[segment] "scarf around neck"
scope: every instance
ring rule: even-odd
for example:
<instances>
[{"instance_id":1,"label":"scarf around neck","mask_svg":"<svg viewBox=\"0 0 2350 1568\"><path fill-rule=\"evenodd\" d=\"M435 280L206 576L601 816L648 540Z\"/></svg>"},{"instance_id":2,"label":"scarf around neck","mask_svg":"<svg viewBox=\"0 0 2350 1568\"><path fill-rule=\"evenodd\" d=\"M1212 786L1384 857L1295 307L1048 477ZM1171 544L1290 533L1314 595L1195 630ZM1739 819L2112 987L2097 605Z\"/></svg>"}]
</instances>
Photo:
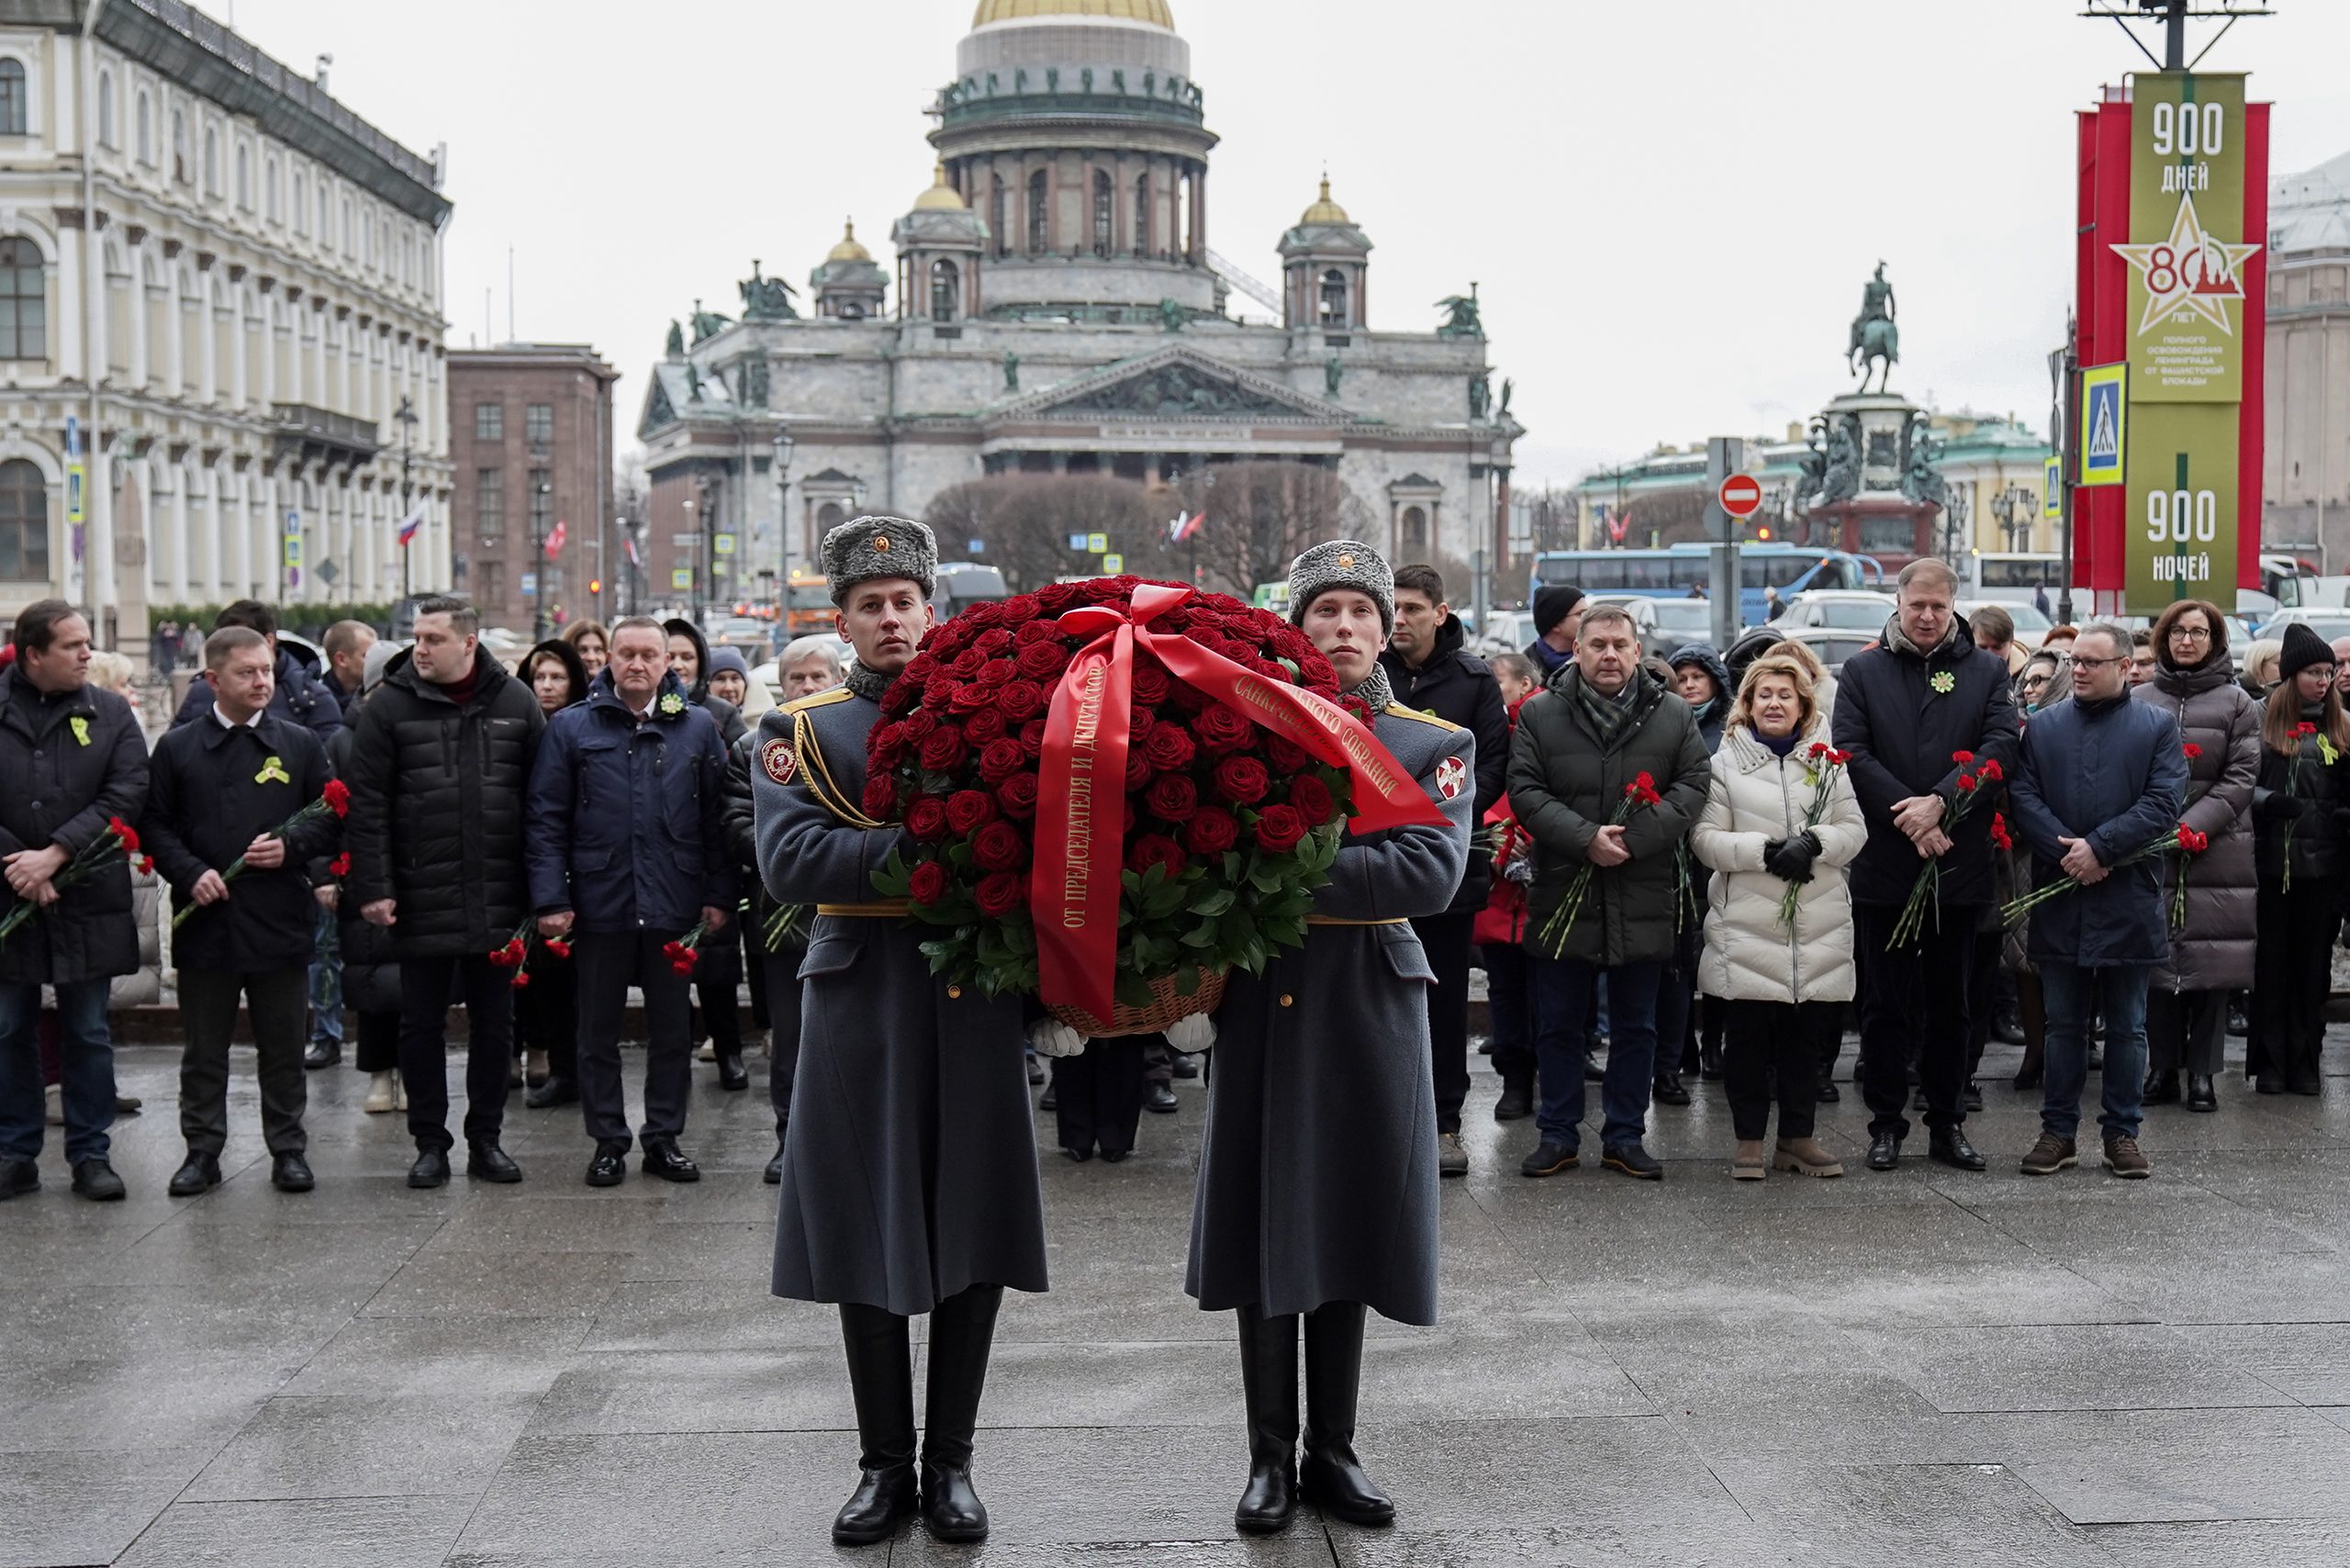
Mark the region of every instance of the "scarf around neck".
<instances>
[{"instance_id":1,"label":"scarf around neck","mask_svg":"<svg viewBox=\"0 0 2350 1568\"><path fill-rule=\"evenodd\" d=\"M895 682L896 677L873 670L852 658L845 674L844 684L857 696L878 703Z\"/></svg>"},{"instance_id":2,"label":"scarf around neck","mask_svg":"<svg viewBox=\"0 0 2350 1568\"><path fill-rule=\"evenodd\" d=\"M1657 682L1645 669L1635 669L1626 686L1614 698L1602 693L1581 678L1580 669L1568 686L1578 709L1603 753L1612 751L1626 735L1632 732L1653 705L1650 699Z\"/></svg>"},{"instance_id":3,"label":"scarf around neck","mask_svg":"<svg viewBox=\"0 0 2350 1568\"><path fill-rule=\"evenodd\" d=\"M1386 667L1374 660L1371 673L1364 680L1341 694L1360 699L1370 708L1374 717L1394 702L1392 684Z\"/></svg>"}]
</instances>

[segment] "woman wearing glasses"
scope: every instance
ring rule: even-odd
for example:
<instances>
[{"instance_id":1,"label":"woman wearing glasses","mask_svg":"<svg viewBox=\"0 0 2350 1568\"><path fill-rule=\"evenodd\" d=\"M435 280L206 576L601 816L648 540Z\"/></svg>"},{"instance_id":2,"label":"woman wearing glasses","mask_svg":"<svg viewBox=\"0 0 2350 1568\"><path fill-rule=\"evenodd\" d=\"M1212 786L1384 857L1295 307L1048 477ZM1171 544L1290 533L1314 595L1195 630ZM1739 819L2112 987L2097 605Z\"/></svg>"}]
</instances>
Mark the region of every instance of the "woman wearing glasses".
<instances>
[{"instance_id":1,"label":"woman wearing glasses","mask_svg":"<svg viewBox=\"0 0 2350 1568\"><path fill-rule=\"evenodd\" d=\"M2183 925L2176 918L2177 880L2183 869L2177 857L2165 857L2165 909L2173 912L2169 959L2157 969L2149 997L2147 1105L2179 1103L2183 1070L2187 1109L2199 1113L2217 1110L2215 1081L2221 1070L2228 992L2250 986L2254 976L2258 895L2251 818L2254 793L2261 767L2261 707L2236 679L2223 615L2211 602L2191 599L2174 602L2152 627L2155 666L2152 678L2133 689L2133 700L2161 707L2176 719L2188 754L2188 787L2181 822L2210 841L2187 874Z\"/></svg>"}]
</instances>

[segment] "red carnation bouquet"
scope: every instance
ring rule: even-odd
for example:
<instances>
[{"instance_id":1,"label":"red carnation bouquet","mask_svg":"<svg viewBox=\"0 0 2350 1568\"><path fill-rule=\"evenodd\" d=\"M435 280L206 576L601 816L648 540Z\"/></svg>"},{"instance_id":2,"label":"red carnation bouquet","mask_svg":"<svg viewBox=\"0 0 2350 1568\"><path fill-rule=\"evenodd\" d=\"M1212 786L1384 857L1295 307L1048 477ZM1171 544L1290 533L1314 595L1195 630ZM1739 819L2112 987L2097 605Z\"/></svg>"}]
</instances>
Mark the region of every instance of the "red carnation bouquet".
<instances>
[{"instance_id":1,"label":"red carnation bouquet","mask_svg":"<svg viewBox=\"0 0 2350 1568\"><path fill-rule=\"evenodd\" d=\"M340 819L348 816L350 790L341 779L330 778L323 787L322 794L264 835L280 841L299 825L330 813ZM223 883L233 883L249 869L245 857L241 855L222 873ZM178 909L171 924L176 932L200 906L191 902ZM329 870L339 876L348 869L348 856L337 857L338 872L331 864Z\"/></svg>"},{"instance_id":2,"label":"red carnation bouquet","mask_svg":"<svg viewBox=\"0 0 2350 1568\"><path fill-rule=\"evenodd\" d=\"M1930 915L1939 931L1941 859L1929 857L1919 870L1887 945L1888 952L1915 944L1920 936ZM1954 781L1955 800L1944 803L1939 827L1946 835L1952 834L1976 801L1982 784L2000 782L2004 772L1997 760L1986 757L1972 774L1965 770L1976 761L1974 752L1961 749L1951 756L1960 770Z\"/></svg>"},{"instance_id":3,"label":"red carnation bouquet","mask_svg":"<svg viewBox=\"0 0 2350 1568\"><path fill-rule=\"evenodd\" d=\"M1091 1036L1147 1031L1214 1006L1229 969L1259 972L1277 948L1302 945L1315 890L1326 882L1347 823L1364 831L1444 819L1369 731L1367 707L1339 695L1334 669L1297 628L1227 596L1123 577L1055 585L965 611L934 631L890 691L869 741L866 816L904 824L912 853L892 855L874 880L939 933L922 946L936 974L990 994L1038 992L1056 1015Z\"/></svg>"},{"instance_id":4,"label":"red carnation bouquet","mask_svg":"<svg viewBox=\"0 0 2350 1568\"><path fill-rule=\"evenodd\" d=\"M535 917L526 917L503 945L487 955L493 967L512 969L511 987L525 990L531 983L529 962L533 945L543 948L555 958L567 960L571 956L571 946L563 938L539 936Z\"/></svg>"},{"instance_id":5,"label":"red carnation bouquet","mask_svg":"<svg viewBox=\"0 0 2350 1568\"><path fill-rule=\"evenodd\" d=\"M131 824L118 815L109 817L105 830L62 867L51 879L51 885L59 893L115 864L128 861L140 875L151 868L152 859L143 854L139 835ZM28 899L23 899L0 918L0 945L32 919L39 907Z\"/></svg>"}]
</instances>

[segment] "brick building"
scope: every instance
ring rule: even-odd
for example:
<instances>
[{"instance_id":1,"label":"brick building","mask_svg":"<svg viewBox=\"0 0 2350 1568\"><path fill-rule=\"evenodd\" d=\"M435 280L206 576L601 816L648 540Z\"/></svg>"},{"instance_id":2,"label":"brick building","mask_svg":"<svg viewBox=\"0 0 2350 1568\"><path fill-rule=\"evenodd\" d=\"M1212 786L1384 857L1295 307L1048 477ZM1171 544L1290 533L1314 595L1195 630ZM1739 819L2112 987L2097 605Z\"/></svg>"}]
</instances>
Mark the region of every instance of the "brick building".
<instances>
[{"instance_id":1,"label":"brick building","mask_svg":"<svg viewBox=\"0 0 2350 1568\"><path fill-rule=\"evenodd\" d=\"M542 608L550 632L562 617L604 618L617 600L614 579L623 565L619 533L613 525L613 385L620 375L586 344L513 343L485 350L452 350L449 354L451 463L453 469L453 545L455 588L480 607L485 623L529 635ZM560 527L563 541L551 560L545 547Z\"/></svg>"}]
</instances>

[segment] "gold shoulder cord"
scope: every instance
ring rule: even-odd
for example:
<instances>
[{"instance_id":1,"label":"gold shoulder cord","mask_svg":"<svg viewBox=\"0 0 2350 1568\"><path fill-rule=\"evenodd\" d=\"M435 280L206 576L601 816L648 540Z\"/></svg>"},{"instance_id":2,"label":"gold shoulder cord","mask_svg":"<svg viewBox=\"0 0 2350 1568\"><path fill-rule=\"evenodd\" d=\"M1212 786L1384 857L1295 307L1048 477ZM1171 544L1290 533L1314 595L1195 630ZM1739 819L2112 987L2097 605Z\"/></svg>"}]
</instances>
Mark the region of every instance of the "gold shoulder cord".
<instances>
[{"instance_id":1,"label":"gold shoulder cord","mask_svg":"<svg viewBox=\"0 0 2350 1568\"><path fill-rule=\"evenodd\" d=\"M879 829L883 824L864 814L857 804L850 802L833 778L819 746L809 713L803 711L794 711L793 749L802 779L812 796L840 821L864 830Z\"/></svg>"}]
</instances>

